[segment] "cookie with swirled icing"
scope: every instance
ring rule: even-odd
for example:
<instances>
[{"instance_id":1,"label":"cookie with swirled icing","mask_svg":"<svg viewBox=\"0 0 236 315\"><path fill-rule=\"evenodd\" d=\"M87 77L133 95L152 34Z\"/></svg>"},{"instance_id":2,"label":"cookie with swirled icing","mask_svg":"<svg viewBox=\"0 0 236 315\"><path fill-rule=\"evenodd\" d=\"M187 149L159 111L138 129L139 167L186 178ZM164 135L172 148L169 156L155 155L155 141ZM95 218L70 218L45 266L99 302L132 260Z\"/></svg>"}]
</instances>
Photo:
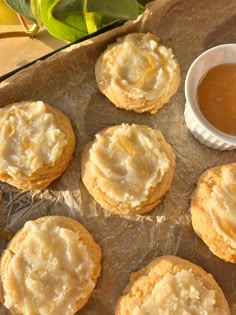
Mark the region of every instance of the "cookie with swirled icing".
<instances>
[{"instance_id":1,"label":"cookie with swirled icing","mask_svg":"<svg viewBox=\"0 0 236 315\"><path fill-rule=\"evenodd\" d=\"M104 129L97 133L94 140L88 143L83 150L82 154L81 165L82 179L88 191L102 207L116 213L132 215L146 212L152 210L159 203L161 198L170 188L174 173L175 165L175 155L173 150L170 145L166 142L162 134L159 130L142 125L135 125L123 124Z\"/></svg>"},{"instance_id":2,"label":"cookie with swirled icing","mask_svg":"<svg viewBox=\"0 0 236 315\"><path fill-rule=\"evenodd\" d=\"M20 189L42 189L46 187L63 173L72 158L75 146L75 135L69 118L60 110L42 101L25 101L8 105L4 107L0 108L0 180L8 183Z\"/></svg>"},{"instance_id":3,"label":"cookie with swirled icing","mask_svg":"<svg viewBox=\"0 0 236 315\"><path fill-rule=\"evenodd\" d=\"M177 90L180 84L180 70L179 65L173 53L172 49L168 48L161 43L159 38L155 34L147 33L132 33L122 37L119 37L115 43L110 44L102 54L98 58L95 68L95 74L97 83L100 90L115 106L128 110L133 110L137 112L146 112L155 113L166 103Z\"/></svg>"},{"instance_id":4,"label":"cookie with swirled icing","mask_svg":"<svg viewBox=\"0 0 236 315\"><path fill-rule=\"evenodd\" d=\"M202 173L198 180L197 185L191 197L191 204L190 208L191 212L193 229L215 255L224 260L229 262L236 263L236 183L236 163L230 163L207 169L207 170Z\"/></svg>"},{"instance_id":5,"label":"cookie with swirled icing","mask_svg":"<svg viewBox=\"0 0 236 315\"><path fill-rule=\"evenodd\" d=\"M27 221L22 229L17 232L8 245L7 249L3 253L1 257L0 280L0 301L10 310L11 314L17 315L34 314L43 315L47 314L54 315L73 315L85 305L93 291L100 273L101 267L101 250L98 244L94 240L90 233L77 221L71 218L62 216L45 216L32 221Z\"/></svg>"},{"instance_id":6,"label":"cookie with swirled icing","mask_svg":"<svg viewBox=\"0 0 236 315\"><path fill-rule=\"evenodd\" d=\"M117 301L115 315L160 315L164 314L183 315L197 314L220 315L230 315L230 311L228 303L221 289L211 274L208 273L199 266L185 259L175 256L163 256L155 259L146 266L140 270L131 274L130 281L123 294Z\"/></svg>"}]
</instances>

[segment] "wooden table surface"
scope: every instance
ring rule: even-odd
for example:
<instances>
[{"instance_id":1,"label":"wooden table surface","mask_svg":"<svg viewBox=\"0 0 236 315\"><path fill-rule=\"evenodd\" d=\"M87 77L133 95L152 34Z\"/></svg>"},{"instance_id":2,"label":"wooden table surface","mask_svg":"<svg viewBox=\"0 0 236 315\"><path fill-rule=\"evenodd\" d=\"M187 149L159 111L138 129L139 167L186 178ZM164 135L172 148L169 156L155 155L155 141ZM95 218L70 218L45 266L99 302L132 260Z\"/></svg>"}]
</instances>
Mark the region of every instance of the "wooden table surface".
<instances>
[{"instance_id":1,"label":"wooden table surface","mask_svg":"<svg viewBox=\"0 0 236 315\"><path fill-rule=\"evenodd\" d=\"M19 25L0 25L0 77L7 73L28 63L53 51L57 49L66 45L67 43L61 40L55 38L49 34L46 30L42 28L33 39L27 36L21 37L5 37L7 32L23 31L22 27L19 23ZM2 37L4 33L4 38Z\"/></svg>"}]
</instances>

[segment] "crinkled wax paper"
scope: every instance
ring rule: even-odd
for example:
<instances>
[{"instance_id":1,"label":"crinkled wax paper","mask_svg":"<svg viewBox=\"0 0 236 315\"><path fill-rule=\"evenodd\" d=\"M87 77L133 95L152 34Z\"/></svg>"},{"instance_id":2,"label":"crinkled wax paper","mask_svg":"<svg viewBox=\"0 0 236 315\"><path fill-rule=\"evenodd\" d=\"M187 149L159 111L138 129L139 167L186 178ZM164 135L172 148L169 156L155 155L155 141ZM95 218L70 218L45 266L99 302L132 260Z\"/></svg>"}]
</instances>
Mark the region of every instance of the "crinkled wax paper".
<instances>
[{"instance_id":1,"label":"crinkled wax paper","mask_svg":"<svg viewBox=\"0 0 236 315\"><path fill-rule=\"evenodd\" d=\"M5 248L7 239L23 225L25 221L34 219L46 215L66 215L79 220L90 232L103 250L102 272L95 289L87 304L78 314L84 315L113 315L116 302L128 282L130 273L144 266L156 257L168 254L180 256L198 264L213 275L223 290L231 308L232 314L236 314L236 264L227 263L213 255L202 241L193 233L189 208L190 197L200 174L207 168L236 160L236 150L223 152L208 148L195 140L186 127L183 114L185 105L184 88L185 76L190 65L197 56L205 50L216 45L236 41L236 0L191 0L185 1L157 0L149 4L144 14L138 20L125 23L124 25L93 38L65 49L44 61L40 61L14 75L0 84L0 106L23 100L42 100L50 103L64 111L71 119L77 138L77 144L74 158L63 175L43 191L21 191L6 184L0 184L3 195L0 205L1 249ZM129 217L116 215L102 209L87 192L81 181L80 172L80 154L84 146L102 128L121 123L129 123L144 124L161 130L166 139L172 146L176 154L176 168L172 186L159 205L152 211L144 215L137 215ZM99 55L117 36L136 31L144 32L149 31L157 34L165 45L171 47L180 64L182 81L179 90L157 114L140 114L118 109L99 91L95 81L94 66ZM7 314L6 310L1 306L0 314Z\"/></svg>"}]
</instances>

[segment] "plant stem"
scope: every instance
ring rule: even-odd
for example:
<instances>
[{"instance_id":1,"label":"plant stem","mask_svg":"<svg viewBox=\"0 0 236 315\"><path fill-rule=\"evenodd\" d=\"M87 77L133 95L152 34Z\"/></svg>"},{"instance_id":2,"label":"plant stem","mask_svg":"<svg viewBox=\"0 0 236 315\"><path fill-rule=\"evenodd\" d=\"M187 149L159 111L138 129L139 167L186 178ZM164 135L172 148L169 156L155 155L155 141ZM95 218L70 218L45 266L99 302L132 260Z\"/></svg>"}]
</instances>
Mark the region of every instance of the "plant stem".
<instances>
[{"instance_id":1,"label":"plant stem","mask_svg":"<svg viewBox=\"0 0 236 315\"><path fill-rule=\"evenodd\" d=\"M6 32L0 33L0 37L1 39L4 38L22 37L28 37L30 36L26 33L22 31L14 31L12 32Z\"/></svg>"},{"instance_id":2,"label":"plant stem","mask_svg":"<svg viewBox=\"0 0 236 315\"><path fill-rule=\"evenodd\" d=\"M30 37L34 37L37 33L40 28L37 24L34 24L29 28L23 16L21 16L18 12L17 15L24 30L26 34Z\"/></svg>"},{"instance_id":3,"label":"plant stem","mask_svg":"<svg viewBox=\"0 0 236 315\"><path fill-rule=\"evenodd\" d=\"M87 13L87 0L84 0L83 3L83 12L84 14Z\"/></svg>"},{"instance_id":4,"label":"plant stem","mask_svg":"<svg viewBox=\"0 0 236 315\"><path fill-rule=\"evenodd\" d=\"M36 35L40 27L36 24L34 24L30 27L29 28L25 20L21 15L17 13L17 15L24 30L24 32L20 31L6 32L0 33L0 38L5 38L22 37L27 37L25 36L32 38Z\"/></svg>"}]
</instances>

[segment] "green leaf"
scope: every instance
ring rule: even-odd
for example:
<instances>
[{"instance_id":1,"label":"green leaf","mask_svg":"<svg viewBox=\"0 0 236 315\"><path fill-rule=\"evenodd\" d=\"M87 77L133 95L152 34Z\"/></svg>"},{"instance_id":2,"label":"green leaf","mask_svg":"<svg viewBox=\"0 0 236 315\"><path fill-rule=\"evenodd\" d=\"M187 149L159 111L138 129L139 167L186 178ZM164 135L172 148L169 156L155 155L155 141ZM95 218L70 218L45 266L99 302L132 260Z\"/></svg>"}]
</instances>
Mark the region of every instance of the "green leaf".
<instances>
[{"instance_id":1,"label":"green leaf","mask_svg":"<svg viewBox=\"0 0 236 315\"><path fill-rule=\"evenodd\" d=\"M4 0L4 2L8 5L15 11L31 21L36 24L38 24L38 22L34 15L33 14L31 7L31 0Z\"/></svg>"},{"instance_id":2,"label":"green leaf","mask_svg":"<svg viewBox=\"0 0 236 315\"><path fill-rule=\"evenodd\" d=\"M139 14L142 14L145 10L145 8L142 4L138 3L138 8Z\"/></svg>"},{"instance_id":3,"label":"green leaf","mask_svg":"<svg viewBox=\"0 0 236 315\"><path fill-rule=\"evenodd\" d=\"M117 19L132 20L138 17L138 8L137 1L135 0L119 0L115 1L101 0L88 0L88 6L87 4L88 11L94 11L103 14L103 15Z\"/></svg>"},{"instance_id":4,"label":"green leaf","mask_svg":"<svg viewBox=\"0 0 236 315\"><path fill-rule=\"evenodd\" d=\"M117 0L113 1L109 0L59 0L55 6L53 11L53 15L59 19L63 14L69 15L67 14L72 14L77 11L78 12L94 12L105 16L110 17L117 19L122 19L127 20L136 18L138 14L138 5L136 0Z\"/></svg>"},{"instance_id":5,"label":"green leaf","mask_svg":"<svg viewBox=\"0 0 236 315\"><path fill-rule=\"evenodd\" d=\"M38 24L39 25L43 24L42 23L41 14L40 6L41 0L31 0L31 7L32 13Z\"/></svg>"},{"instance_id":6,"label":"green leaf","mask_svg":"<svg viewBox=\"0 0 236 315\"><path fill-rule=\"evenodd\" d=\"M144 11L144 6L149 0L85 0L3 0L15 11L38 25L43 24L51 35L61 39L73 42L110 24L118 20L134 20L138 15Z\"/></svg>"},{"instance_id":7,"label":"green leaf","mask_svg":"<svg viewBox=\"0 0 236 315\"><path fill-rule=\"evenodd\" d=\"M101 25L102 19L101 15L96 13L87 12L86 14L85 12L86 24L88 31L88 33L92 33L97 31L98 30L100 25Z\"/></svg>"},{"instance_id":8,"label":"green leaf","mask_svg":"<svg viewBox=\"0 0 236 315\"><path fill-rule=\"evenodd\" d=\"M144 6L145 8L145 5L149 2L153 1L151 0L138 0L138 3Z\"/></svg>"},{"instance_id":9,"label":"green leaf","mask_svg":"<svg viewBox=\"0 0 236 315\"><path fill-rule=\"evenodd\" d=\"M41 14L43 23L47 29L53 36L72 42L83 37L88 34L96 31L104 26L104 22L109 24L119 19L125 20L134 19L138 16L138 4L136 0L118 0L114 1L108 0L41 0Z\"/></svg>"},{"instance_id":10,"label":"green leaf","mask_svg":"<svg viewBox=\"0 0 236 315\"><path fill-rule=\"evenodd\" d=\"M42 0L41 3L41 14L43 23L47 29L49 33L58 38L72 42L87 35L88 34L88 30L86 25L86 21L84 13L80 11L71 10L71 7L69 11L57 12L56 16L53 15L54 9L57 4L61 0Z\"/></svg>"}]
</instances>

